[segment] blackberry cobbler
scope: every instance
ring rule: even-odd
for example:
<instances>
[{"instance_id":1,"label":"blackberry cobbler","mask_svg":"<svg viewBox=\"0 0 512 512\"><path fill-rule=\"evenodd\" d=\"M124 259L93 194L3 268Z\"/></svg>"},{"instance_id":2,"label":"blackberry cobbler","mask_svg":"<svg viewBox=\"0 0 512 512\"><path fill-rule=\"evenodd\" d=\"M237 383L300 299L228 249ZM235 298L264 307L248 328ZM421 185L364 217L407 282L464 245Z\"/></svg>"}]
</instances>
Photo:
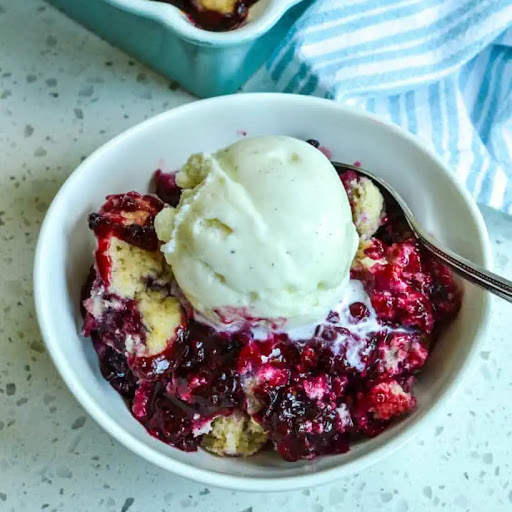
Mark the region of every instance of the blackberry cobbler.
<instances>
[{"instance_id":1,"label":"blackberry cobbler","mask_svg":"<svg viewBox=\"0 0 512 512\"><path fill-rule=\"evenodd\" d=\"M370 180L350 171L341 174L360 241L343 297L307 335L277 329L262 336L248 323L236 329L220 330L194 313L163 256L155 227L155 217L166 205L177 206L182 192L172 174L156 171L157 196L132 193L109 196L100 211L89 216L89 224L97 239L94 264L83 296L84 334L92 339L103 377L123 396L134 417L155 437L181 450L194 451L200 447L222 456L249 456L268 446L288 461L346 452L351 442L362 436L375 437L397 419L415 409L414 382L439 334L458 313L462 296L449 270L420 247L401 215Z\"/></svg>"}]
</instances>

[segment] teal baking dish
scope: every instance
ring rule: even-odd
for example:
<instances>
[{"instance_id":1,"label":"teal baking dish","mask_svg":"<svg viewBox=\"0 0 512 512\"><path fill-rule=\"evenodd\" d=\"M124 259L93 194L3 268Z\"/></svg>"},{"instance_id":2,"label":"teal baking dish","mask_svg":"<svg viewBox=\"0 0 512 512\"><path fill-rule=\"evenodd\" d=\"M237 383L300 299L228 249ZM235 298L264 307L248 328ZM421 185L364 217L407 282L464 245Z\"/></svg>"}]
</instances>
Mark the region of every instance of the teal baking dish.
<instances>
[{"instance_id":1,"label":"teal baking dish","mask_svg":"<svg viewBox=\"0 0 512 512\"><path fill-rule=\"evenodd\" d=\"M144 0L47 0L52 4L106 40L157 70L167 77L178 82L183 87L200 98L235 93L270 55L297 19L314 0L261 0L253 6L246 25L230 32L208 32L192 25L180 11L169 4Z\"/></svg>"}]
</instances>

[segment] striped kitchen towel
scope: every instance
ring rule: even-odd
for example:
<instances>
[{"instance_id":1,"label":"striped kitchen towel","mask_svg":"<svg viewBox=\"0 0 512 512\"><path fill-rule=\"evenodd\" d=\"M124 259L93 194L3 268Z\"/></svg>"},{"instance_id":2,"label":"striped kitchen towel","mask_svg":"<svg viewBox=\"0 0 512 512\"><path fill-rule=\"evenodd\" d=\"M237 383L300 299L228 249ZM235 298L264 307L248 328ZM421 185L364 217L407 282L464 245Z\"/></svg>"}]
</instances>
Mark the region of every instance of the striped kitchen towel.
<instances>
[{"instance_id":1,"label":"striped kitchen towel","mask_svg":"<svg viewBox=\"0 0 512 512\"><path fill-rule=\"evenodd\" d=\"M365 109L406 128L433 146L464 182L476 200L512 214L512 0L316 0L299 20L266 65L263 71L273 90L326 97ZM262 89L257 80L250 86L251 90Z\"/></svg>"}]
</instances>

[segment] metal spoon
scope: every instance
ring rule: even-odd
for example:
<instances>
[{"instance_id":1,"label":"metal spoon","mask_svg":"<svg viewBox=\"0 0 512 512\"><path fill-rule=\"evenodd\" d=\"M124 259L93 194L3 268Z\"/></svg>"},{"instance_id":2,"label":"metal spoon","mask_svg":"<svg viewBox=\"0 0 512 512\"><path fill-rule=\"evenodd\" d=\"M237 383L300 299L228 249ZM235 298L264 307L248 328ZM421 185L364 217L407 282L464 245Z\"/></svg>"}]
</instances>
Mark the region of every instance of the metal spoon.
<instances>
[{"instance_id":1,"label":"metal spoon","mask_svg":"<svg viewBox=\"0 0 512 512\"><path fill-rule=\"evenodd\" d=\"M408 223L413 232L423 245L427 249L435 255L447 265L459 274L463 278L497 295L512 303L512 282L489 271L475 264L446 248L440 246L440 243L431 236L426 231L419 223L405 201L400 195L389 183L370 172L357 166L338 162L331 162L338 171L351 170L372 180L393 197L403 212Z\"/></svg>"}]
</instances>

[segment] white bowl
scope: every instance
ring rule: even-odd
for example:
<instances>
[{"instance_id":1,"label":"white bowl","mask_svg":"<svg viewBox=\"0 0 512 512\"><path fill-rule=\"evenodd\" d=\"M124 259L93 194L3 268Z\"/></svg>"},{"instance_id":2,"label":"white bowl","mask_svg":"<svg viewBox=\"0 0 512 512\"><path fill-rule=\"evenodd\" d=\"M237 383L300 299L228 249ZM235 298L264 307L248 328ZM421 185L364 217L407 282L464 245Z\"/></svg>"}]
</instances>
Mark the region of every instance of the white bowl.
<instances>
[{"instance_id":1,"label":"white bowl","mask_svg":"<svg viewBox=\"0 0 512 512\"><path fill-rule=\"evenodd\" d=\"M192 152L215 150L235 141L244 130L248 135L285 134L303 139L315 138L331 150L334 159L347 162L361 161L364 166L388 180L402 193L425 226L449 247L479 264L490 266L490 247L486 229L478 209L468 194L436 157L408 134L373 117L330 101L301 96L274 94L246 94L209 99L183 106L150 119L120 135L95 152L77 168L62 187L49 209L40 233L34 271L36 308L42 333L57 368L72 392L91 416L114 437L134 452L165 469L207 484L242 490L283 490L322 484L363 468L400 447L423 427L446 398L454 392L487 324L489 305L487 294L470 285L466 285L462 310L435 348L416 385L417 410L375 439L360 441L346 454L322 458L313 462L288 463L271 454L263 454L247 459L222 459L204 452L184 453L152 438L132 416L120 397L101 376L92 343L80 336L81 319L79 312L80 289L92 260L93 238L87 227L87 215L101 205L106 195L134 190L145 192L154 169L174 170L182 165Z\"/></svg>"}]
</instances>

